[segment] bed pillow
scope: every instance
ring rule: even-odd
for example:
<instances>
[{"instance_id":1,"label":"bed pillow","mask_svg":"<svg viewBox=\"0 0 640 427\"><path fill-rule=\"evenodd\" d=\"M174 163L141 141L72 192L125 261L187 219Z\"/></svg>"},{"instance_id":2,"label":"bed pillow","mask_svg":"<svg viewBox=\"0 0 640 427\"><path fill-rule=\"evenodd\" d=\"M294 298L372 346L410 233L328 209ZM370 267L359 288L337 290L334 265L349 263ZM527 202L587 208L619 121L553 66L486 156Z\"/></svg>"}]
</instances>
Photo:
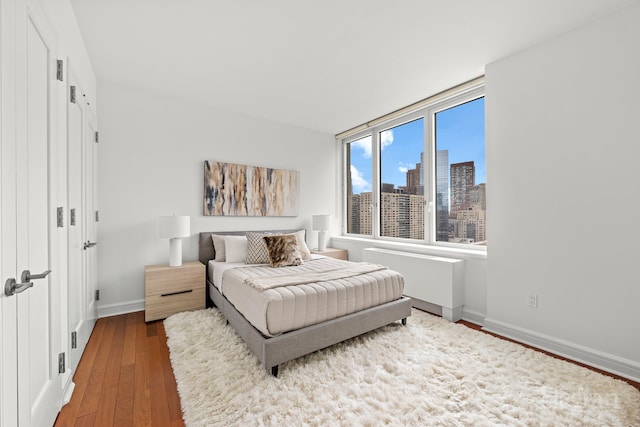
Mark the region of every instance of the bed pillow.
<instances>
[{"instance_id":1,"label":"bed pillow","mask_svg":"<svg viewBox=\"0 0 640 427\"><path fill-rule=\"evenodd\" d=\"M246 236L237 236L232 235L228 236L224 236L224 241L226 256L226 262L245 262L247 255L247 240Z\"/></svg>"},{"instance_id":2,"label":"bed pillow","mask_svg":"<svg viewBox=\"0 0 640 427\"><path fill-rule=\"evenodd\" d=\"M211 236L214 248L215 256L214 261L224 262L226 259L226 254L224 242L224 236L220 235L212 234Z\"/></svg>"},{"instance_id":3,"label":"bed pillow","mask_svg":"<svg viewBox=\"0 0 640 427\"><path fill-rule=\"evenodd\" d=\"M266 245L263 237L274 234L270 232L246 232L247 242L247 254L245 262L248 264L268 264L270 261Z\"/></svg>"},{"instance_id":4,"label":"bed pillow","mask_svg":"<svg viewBox=\"0 0 640 427\"><path fill-rule=\"evenodd\" d=\"M271 267L295 266L303 264L303 262L297 243L297 239L295 235L292 234L288 235L283 235L263 236L267 248Z\"/></svg>"},{"instance_id":5,"label":"bed pillow","mask_svg":"<svg viewBox=\"0 0 640 427\"><path fill-rule=\"evenodd\" d=\"M305 230L303 229L293 233L296 237L297 241L297 245L303 260L308 260L312 259L311 253L305 241Z\"/></svg>"}]
</instances>

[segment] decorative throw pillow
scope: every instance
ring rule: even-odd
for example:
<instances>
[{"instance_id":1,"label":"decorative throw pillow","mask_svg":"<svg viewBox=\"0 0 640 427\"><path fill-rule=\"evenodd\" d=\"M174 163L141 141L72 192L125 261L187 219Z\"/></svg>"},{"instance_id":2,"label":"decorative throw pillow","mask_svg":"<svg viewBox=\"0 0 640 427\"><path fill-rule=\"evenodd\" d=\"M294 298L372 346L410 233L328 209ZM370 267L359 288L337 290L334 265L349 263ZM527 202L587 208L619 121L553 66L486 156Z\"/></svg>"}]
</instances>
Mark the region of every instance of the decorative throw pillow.
<instances>
[{"instance_id":1,"label":"decorative throw pillow","mask_svg":"<svg viewBox=\"0 0 640 427\"><path fill-rule=\"evenodd\" d=\"M275 267L292 266L301 265L303 262L300 252L297 245L297 239L295 235L291 234L289 235L284 235L264 236L263 238L266 244L269 256L271 266Z\"/></svg>"},{"instance_id":2,"label":"decorative throw pillow","mask_svg":"<svg viewBox=\"0 0 640 427\"><path fill-rule=\"evenodd\" d=\"M212 234L211 236L214 248L215 257L214 258L215 261L224 262L226 259L226 255L224 241L224 237L221 235Z\"/></svg>"},{"instance_id":3,"label":"decorative throw pillow","mask_svg":"<svg viewBox=\"0 0 640 427\"><path fill-rule=\"evenodd\" d=\"M224 236L225 247L226 257L226 262L245 262L247 255L247 240L246 236L237 236L232 235L228 236Z\"/></svg>"},{"instance_id":4,"label":"decorative throw pillow","mask_svg":"<svg viewBox=\"0 0 640 427\"><path fill-rule=\"evenodd\" d=\"M269 232L246 232L247 242L247 256L245 262L248 264L265 264L270 262L269 258L269 254L263 237L274 234Z\"/></svg>"},{"instance_id":5,"label":"decorative throw pillow","mask_svg":"<svg viewBox=\"0 0 640 427\"><path fill-rule=\"evenodd\" d=\"M303 229L293 233L296 237L297 241L297 245L303 260L308 260L312 259L311 253L305 241L305 230Z\"/></svg>"}]
</instances>

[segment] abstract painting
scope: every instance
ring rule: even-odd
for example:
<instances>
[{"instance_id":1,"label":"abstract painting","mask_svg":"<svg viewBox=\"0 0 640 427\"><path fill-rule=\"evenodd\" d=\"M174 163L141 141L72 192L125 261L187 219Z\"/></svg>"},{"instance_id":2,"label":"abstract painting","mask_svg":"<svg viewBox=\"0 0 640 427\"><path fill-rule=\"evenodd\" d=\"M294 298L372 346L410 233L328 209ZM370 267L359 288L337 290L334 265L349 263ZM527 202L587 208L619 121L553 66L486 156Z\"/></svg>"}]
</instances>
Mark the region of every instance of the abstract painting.
<instances>
[{"instance_id":1,"label":"abstract painting","mask_svg":"<svg viewBox=\"0 0 640 427\"><path fill-rule=\"evenodd\" d=\"M204 216L298 216L299 172L295 171L252 166L212 161L204 161Z\"/></svg>"}]
</instances>

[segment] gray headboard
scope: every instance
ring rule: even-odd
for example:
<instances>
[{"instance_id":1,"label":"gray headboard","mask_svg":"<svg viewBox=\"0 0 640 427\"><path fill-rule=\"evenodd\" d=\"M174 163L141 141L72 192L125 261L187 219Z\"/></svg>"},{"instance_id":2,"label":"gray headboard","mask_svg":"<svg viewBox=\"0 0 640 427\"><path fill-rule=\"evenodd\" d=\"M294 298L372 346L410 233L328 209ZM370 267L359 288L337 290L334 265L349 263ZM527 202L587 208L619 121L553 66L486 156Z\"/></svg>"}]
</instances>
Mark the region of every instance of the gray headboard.
<instances>
[{"instance_id":1,"label":"gray headboard","mask_svg":"<svg viewBox=\"0 0 640 427\"><path fill-rule=\"evenodd\" d=\"M212 234L223 235L243 235L249 231L214 231L215 232L200 232L199 235L198 245L199 249L199 261L206 265L207 265L208 261L214 258L215 253L211 236ZM250 231L261 232L267 232L280 234L286 234L293 233L301 229L290 229L288 230L250 230ZM305 241L306 239L306 229L305 231Z\"/></svg>"}]
</instances>

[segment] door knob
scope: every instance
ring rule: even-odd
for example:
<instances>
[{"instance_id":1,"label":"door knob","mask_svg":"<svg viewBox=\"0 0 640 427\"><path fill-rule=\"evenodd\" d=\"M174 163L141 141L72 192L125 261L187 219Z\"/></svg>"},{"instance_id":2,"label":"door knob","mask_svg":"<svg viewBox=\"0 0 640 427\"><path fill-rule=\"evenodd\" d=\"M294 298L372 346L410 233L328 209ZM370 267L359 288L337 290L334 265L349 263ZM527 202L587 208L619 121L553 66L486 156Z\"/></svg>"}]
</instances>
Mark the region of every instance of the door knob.
<instances>
[{"instance_id":1,"label":"door knob","mask_svg":"<svg viewBox=\"0 0 640 427\"><path fill-rule=\"evenodd\" d=\"M31 280L41 279L45 278L52 270L47 270L40 274L32 275L29 270L24 270L21 275L21 283L16 282L15 278L8 278L5 284L4 292L6 296L11 296L17 293L20 293L33 286L34 284Z\"/></svg>"},{"instance_id":2,"label":"door knob","mask_svg":"<svg viewBox=\"0 0 640 427\"><path fill-rule=\"evenodd\" d=\"M93 247L97 245L97 242L93 242L87 241L88 242L84 243L83 249L87 249Z\"/></svg>"},{"instance_id":3,"label":"door knob","mask_svg":"<svg viewBox=\"0 0 640 427\"><path fill-rule=\"evenodd\" d=\"M16 293L20 293L33 286L33 282L29 282L23 283L18 284L14 278L9 278L5 283L4 294L9 297Z\"/></svg>"},{"instance_id":4,"label":"door knob","mask_svg":"<svg viewBox=\"0 0 640 427\"><path fill-rule=\"evenodd\" d=\"M21 278L22 282L29 282L32 280L42 279L46 277L51 271L52 270L47 270L40 274L33 274L28 270L24 270L21 275Z\"/></svg>"}]
</instances>

